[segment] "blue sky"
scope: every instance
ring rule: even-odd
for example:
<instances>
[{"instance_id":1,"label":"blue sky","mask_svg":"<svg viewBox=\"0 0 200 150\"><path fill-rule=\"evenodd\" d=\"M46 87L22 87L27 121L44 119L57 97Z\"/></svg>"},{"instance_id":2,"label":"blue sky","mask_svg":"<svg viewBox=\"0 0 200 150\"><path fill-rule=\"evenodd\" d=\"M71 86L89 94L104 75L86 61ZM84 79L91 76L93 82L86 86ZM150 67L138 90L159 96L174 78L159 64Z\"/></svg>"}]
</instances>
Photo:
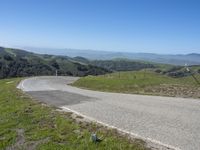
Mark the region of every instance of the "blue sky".
<instances>
[{"instance_id":1,"label":"blue sky","mask_svg":"<svg viewBox=\"0 0 200 150\"><path fill-rule=\"evenodd\" d=\"M92 49L97 50L121 51L138 52L163 53L171 53L175 54L180 53L191 53L193 52L200 53L200 0L0 0L0 46L22 47L26 46L31 47L60 48Z\"/></svg>"}]
</instances>

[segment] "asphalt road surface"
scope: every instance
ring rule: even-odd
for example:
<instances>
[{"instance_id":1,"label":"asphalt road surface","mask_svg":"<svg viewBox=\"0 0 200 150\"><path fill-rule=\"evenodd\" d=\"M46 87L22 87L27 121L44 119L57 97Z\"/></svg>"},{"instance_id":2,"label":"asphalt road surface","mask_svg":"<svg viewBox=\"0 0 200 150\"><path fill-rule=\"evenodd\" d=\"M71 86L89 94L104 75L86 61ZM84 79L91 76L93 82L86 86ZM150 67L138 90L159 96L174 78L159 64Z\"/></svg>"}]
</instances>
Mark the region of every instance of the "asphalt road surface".
<instances>
[{"instance_id":1,"label":"asphalt road surface","mask_svg":"<svg viewBox=\"0 0 200 150\"><path fill-rule=\"evenodd\" d=\"M123 131L140 138L164 145L175 149L192 150L200 150L200 99L173 98L156 96L147 96L128 94L101 92L81 89L67 85L78 79L74 77L34 77L23 80L17 87L21 89L37 99L50 105L53 105L64 109L73 111L91 119L95 120L106 125L115 127Z\"/></svg>"}]
</instances>

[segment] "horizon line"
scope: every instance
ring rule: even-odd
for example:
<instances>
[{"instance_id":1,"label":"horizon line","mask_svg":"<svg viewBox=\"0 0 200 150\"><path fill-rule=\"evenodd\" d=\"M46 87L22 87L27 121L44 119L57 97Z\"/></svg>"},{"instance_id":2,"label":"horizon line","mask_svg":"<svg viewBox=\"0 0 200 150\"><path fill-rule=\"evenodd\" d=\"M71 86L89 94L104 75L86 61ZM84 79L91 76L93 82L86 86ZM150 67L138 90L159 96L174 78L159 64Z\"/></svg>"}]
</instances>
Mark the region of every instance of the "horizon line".
<instances>
[{"instance_id":1,"label":"horizon line","mask_svg":"<svg viewBox=\"0 0 200 150\"><path fill-rule=\"evenodd\" d=\"M20 46L6 45L8 46L4 45L5 46L1 45L0 45L0 47L6 48L17 49L28 51L34 52L33 49L37 50L36 51L40 49L40 50L44 49L45 50L72 50L87 51L100 52L115 53L124 53L139 54L148 54L163 55L183 55L198 54L200 55L200 53L195 52L189 53L163 53L147 52L136 52L132 50L133 51L126 51L120 50L122 51L118 50L117 51L107 50L93 49L89 49L73 48L59 48L47 47L31 46Z\"/></svg>"}]
</instances>

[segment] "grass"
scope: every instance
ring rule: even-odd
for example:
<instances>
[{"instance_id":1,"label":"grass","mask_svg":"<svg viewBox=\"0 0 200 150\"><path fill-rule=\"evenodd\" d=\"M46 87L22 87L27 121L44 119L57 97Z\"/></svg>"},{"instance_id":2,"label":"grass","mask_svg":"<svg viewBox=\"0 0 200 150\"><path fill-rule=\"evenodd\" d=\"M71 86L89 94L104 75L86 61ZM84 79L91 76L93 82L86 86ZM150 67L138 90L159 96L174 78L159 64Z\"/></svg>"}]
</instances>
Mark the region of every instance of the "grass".
<instances>
[{"instance_id":1,"label":"grass","mask_svg":"<svg viewBox=\"0 0 200 150\"><path fill-rule=\"evenodd\" d=\"M116 92L129 93L146 94L155 95L174 96L189 97L193 97L197 98L200 97L199 93L200 94L199 90L200 84L196 83L192 76L179 78L174 78L164 75L159 74L154 72L148 71L143 70L143 71L118 72L116 73L109 74L102 76L89 76L82 78L81 78L72 85L83 88L102 91ZM199 75L195 77L200 81L200 77Z\"/></svg>"},{"instance_id":2,"label":"grass","mask_svg":"<svg viewBox=\"0 0 200 150\"><path fill-rule=\"evenodd\" d=\"M114 130L108 129L104 127L97 124L81 121L81 122L74 118L71 113L56 111L56 108L44 105L37 101L33 100L15 88L17 84L21 79L19 77L14 79L8 79L0 80L0 149L38 149L47 150L51 149L62 150L66 149L69 150L80 150L85 149L89 150L100 149L112 150L123 149L142 150L147 149L144 142L140 140L133 139L131 140L127 137L120 134ZM99 143L93 143L90 138L91 134L95 132L99 135L104 137L103 141ZM78 117L79 119L82 117Z\"/></svg>"}]
</instances>

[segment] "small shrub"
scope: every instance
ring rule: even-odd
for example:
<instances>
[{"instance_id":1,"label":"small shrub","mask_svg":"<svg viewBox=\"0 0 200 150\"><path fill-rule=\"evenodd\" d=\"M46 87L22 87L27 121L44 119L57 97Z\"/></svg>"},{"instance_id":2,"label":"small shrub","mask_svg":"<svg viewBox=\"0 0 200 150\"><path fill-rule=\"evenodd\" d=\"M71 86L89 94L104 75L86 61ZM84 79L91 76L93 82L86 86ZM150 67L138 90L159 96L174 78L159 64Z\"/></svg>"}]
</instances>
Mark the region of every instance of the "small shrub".
<instances>
[{"instance_id":1,"label":"small shrub","mask_svg":"<svg viewBox=\"0 0 200 150\"><path fill-rule=\"evenodd\" d=\"M197 72L200 74L200 70L199 68Z\"/></svg>"},{"instance_id":2,"label":"small shrub","mask_svg":"<svg viewBox=\"0 0 200 150\"><path fill-rule=\"evenodd\" d=\"M184 72L180 71L176 71L178 72L170 72L169 71L168 76L175 77L177 78L186 76Z\"/></svg>"},{"instance_id":3,"label":"small shrub","mask_svg":"<svg viewBox=\"0 0 200 150\"><path fill-rule=\"evenodd\" d=\"M156 73L160 73L163 72L159 69L156 69L155 71Z\"/></svg>"}]
</instances>

